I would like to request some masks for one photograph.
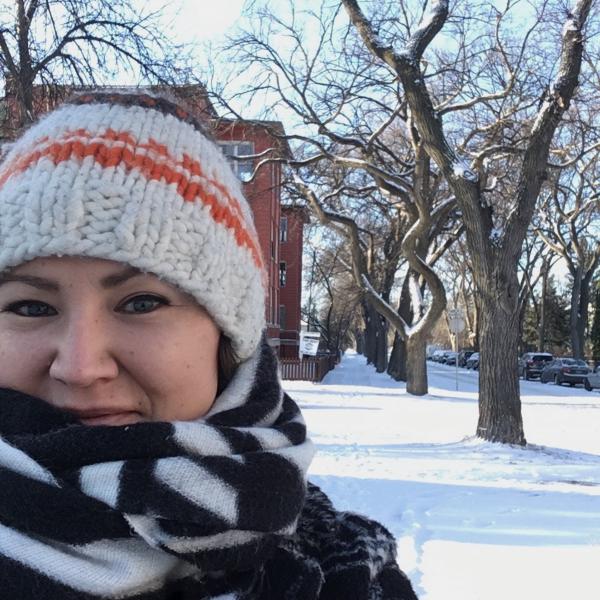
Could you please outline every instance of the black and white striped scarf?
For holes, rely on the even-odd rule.
[[[363,598],[413,599],[412,595],[382,595],[380,577],[407,585],[395,563],[393,539],[381,526],[370,521],[335,512],[324,495],[312,485],[306,499],[306,472],[313,453],[298,406],[280,390],[275,357],[265,343],[255,356],[243,364],[204,420],[192,422],[155,422],[116,427],[80,425],[76,419],[38,399],[10,390],[0,390],[0,598],[18,600],[89,600],[105,598],[136,600],[201,600],[341,598],[328,582],[339,580],[355,589],[350,572],[370,591]]]

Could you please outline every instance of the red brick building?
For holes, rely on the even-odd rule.
[[[309,222],[307,210],[302,207],[282,206],[279,233],[280,250],[279,269],[280,301],[279,313],[280,333],[280,356],[286,358],[298,358],[298,353],[301,313],[303,234],[304,224]]]
[[[280,347],[280,322],[279,317],[280,295],[280,283],[279,278],[282,164],[276,162],[266,163],[254,174],[259,158],[237,161],[232,158],[231,162],[234,169],[243,183],[245,195],[254,214],[255,223],[263,255],[268,277],[268,286],[266,300],[267,335],[275,347]],[[214,119],[211,124],[215,136],[225,155],[233,157],[238,156],[258,155],[271,150],[270,155],[282,156],[289,153],[287,146],[280,143],[276,136],[284,133],[281,123],[261,121],[234,121]],[[296,293],[301,294],[301,286]]]
[[[302,282],[302,228],[308,217],[302,208],[281,208],[282,163],[278,162],[266,163],[254,174],[259,158],[252,159],[238,161],[231,159],[232,166],[242,181],[245,194],[253,211],[258,235],[265,262],[268,278],[266,305],[267,334],[271,344],[280,351],[281,356],[294,357],[298,355]],[[284,133],[283,124],[273,121],[236,121],[219,118],[202,85],[180,87],[173,91],[175,95],[184,99],[188,106],[206,123],[227,157],[257,155],[270,150],[269,157],[285,157],[290,155],[290,149],[282,137]],[[75,89],[70,87],[49,90],[40,85],[35,91],[35,107],[42,113],[49,110]],[[7,92],[0,109],[3,121],[0,126],[0,141],[13,138],[15,132],[10,126],[17,116],[17,108],[8,85]]]

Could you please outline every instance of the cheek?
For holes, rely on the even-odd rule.
[[[39,396],[43,394],[43,383],[44,373],[47,372],[50,360],[50,352],[46,339],[38,334],[34,336],[21,332],[17,334],[4,330],[0,325],[0,387],[11,387],[30,394]]]
[[[160,344],[152,344],[141,337],[137,339],[136,350],[130,349],[130,365],[129,370],[143,389],[150,402],[153,420],[191,420],[203,416],[211,407],[216,394],[218,374],[217,358],[220,333],[213,326],[209,328],[190,328],[171,332],[163,337]],[[198,332],[191,335],[189,331]]]

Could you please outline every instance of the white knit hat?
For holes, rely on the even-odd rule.
[[[37,122],[12,145],[0,168],[0,272],[38,257],[57,255],[83,256],[115,260],[152,273],[193,295],[230,339],[240,360],[248,358],[257,346],[264,328],[265,296],[263,261],[250,209],[242,193],[241,186],[221,152],[187,111],[167,100],[142,93],[95,92],[78,96]]]

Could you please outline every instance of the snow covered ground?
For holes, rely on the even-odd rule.
[[[338,508],[365,513],[383,522],[398,539],[400,565],[410,577],[421,600],[600,600],[600,392],[521,381],[524,424],[529,445],[525,448],[486,443],[473,437],[477,419],[477,373],[459,369],[459,391],[455,391],[455,367],[429,364],[430,393],[422,398],[406,395],[405,386],[367,366],[363,357],[349,352],[321,384],[285,381],[285,389],[301,404],[311,436],[319,448],[309,477],[329,494]]]

